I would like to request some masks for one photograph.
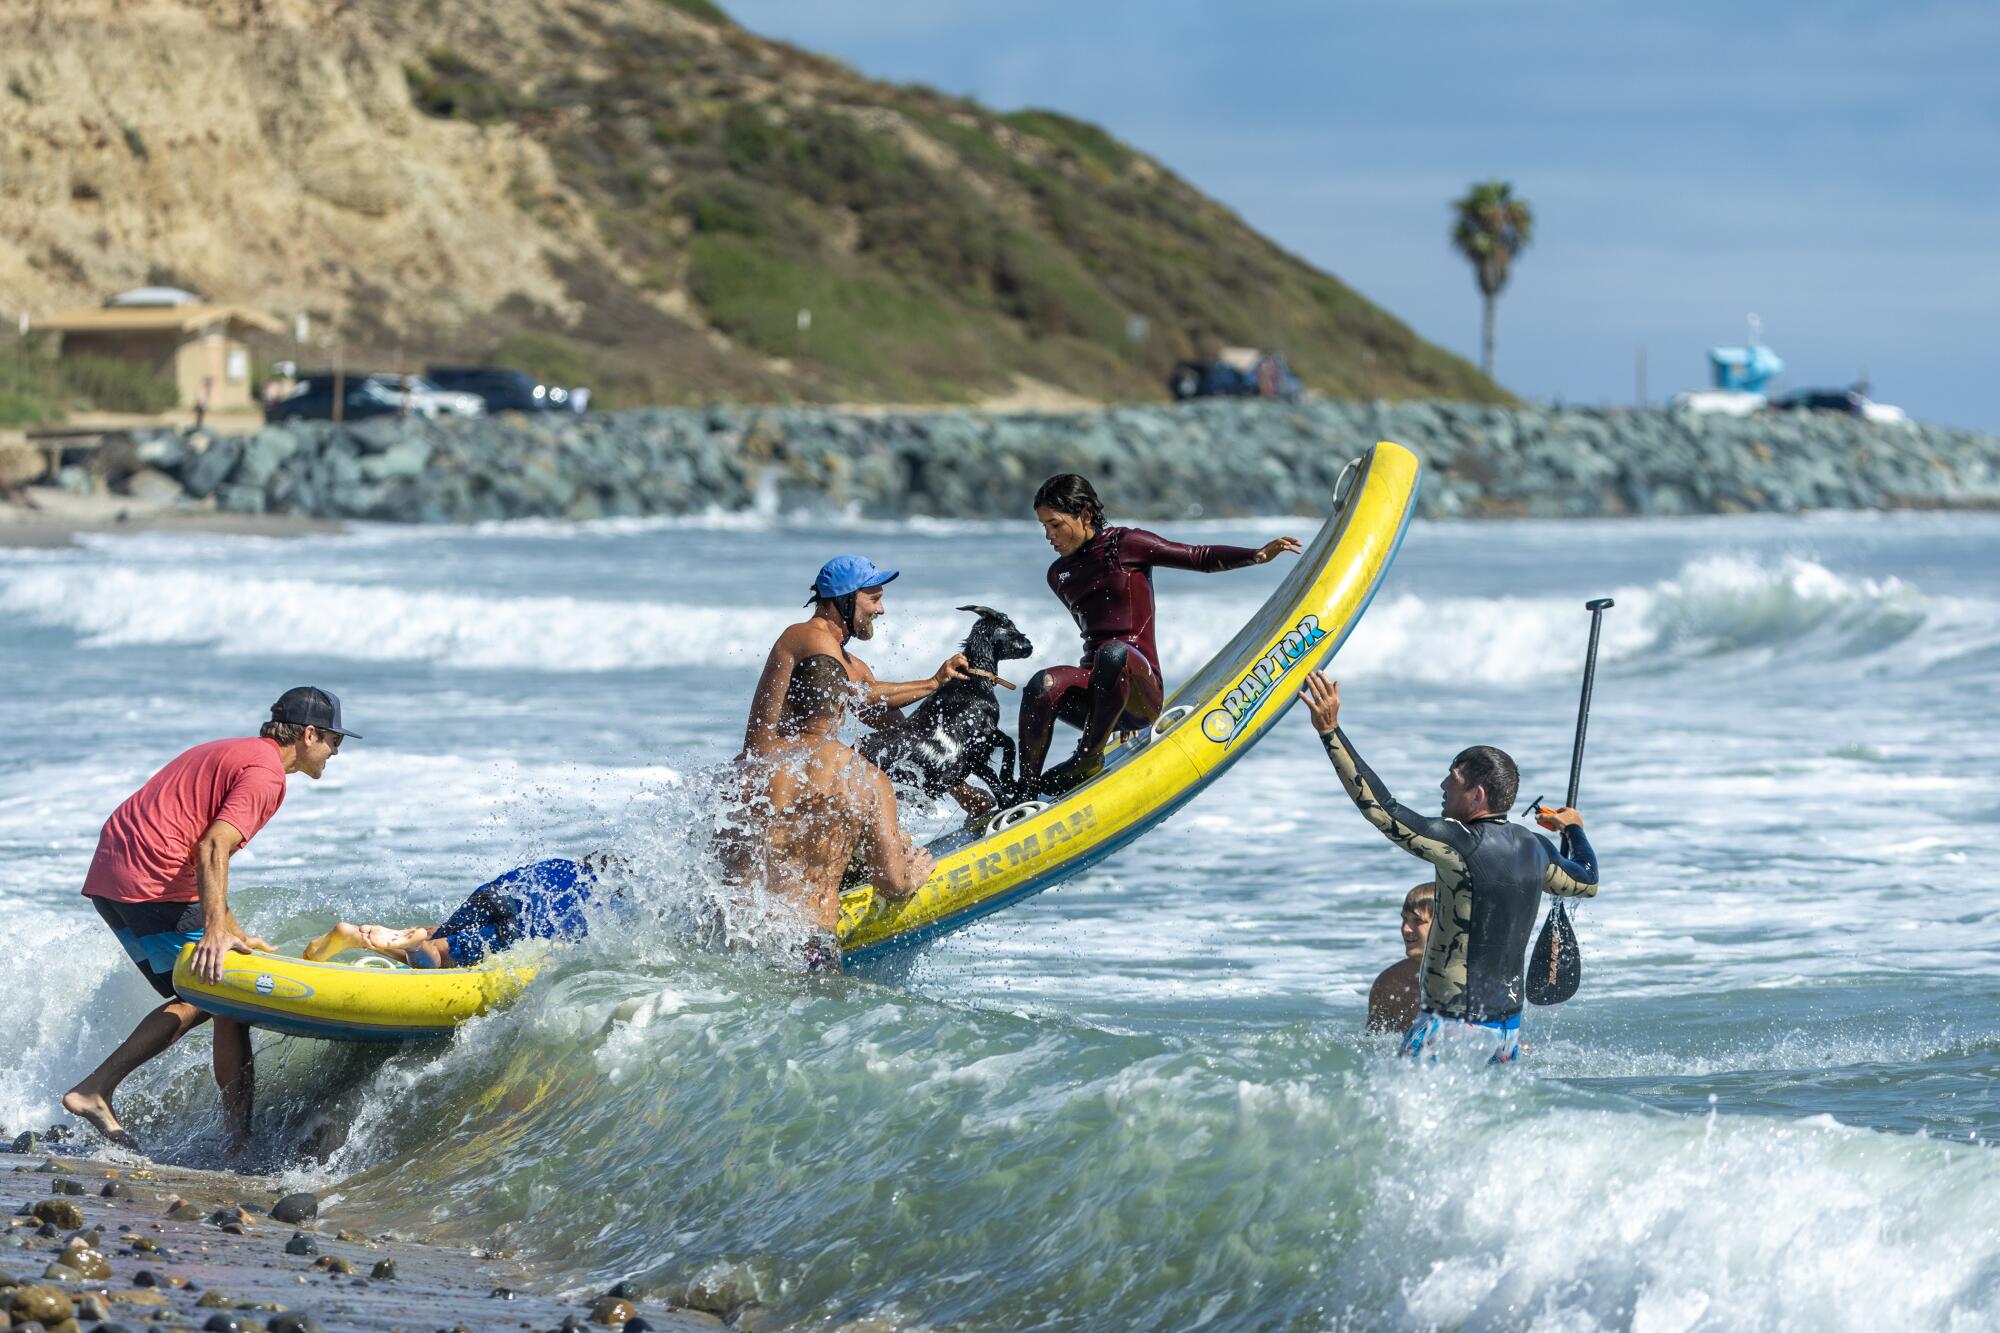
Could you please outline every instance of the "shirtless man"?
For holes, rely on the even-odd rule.
[[[867,664],[847,651],[849,639],[871,640],[875,621],[883,613],[883,586],[898,577],[898,572],[881,570],[864,557],[848,555],[832,558],[820,570],[813,587],[812,616],[785,629],[770,652],[755,690],[745,737],[744,754],[763,754],[780,739],[780,715],[794,665],[813,655],[827,655],[843,666],[848,679],[860,688],[862,697],[857,712],[865,726],[880,728],[901,720],[900,707],[922,700],[950,680],[965,677],[967,663],[963,653],[949,658],[931,678],[907,682],[879,682]]]
[[[915,893],[930,875],[934,860],[899,828],[894,790],[885,774],[835,737],[847,696],[857,689],[840,659],[824,654],[812,654],[790,667],[773,742],[746,761],[741,795],[745,822],[726,839],[723,851],[726,872],[738,887],[755,887],[796,908],[811,931],[805,954],[809,971],[840,971],[840,953],[836,939],[842,874],[857,851],[874,890],[898,901]]]

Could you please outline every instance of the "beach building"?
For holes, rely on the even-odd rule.
[[[282,334],[286,328],[278,318],[244,306],[208,303],[189,291],[167,287],[142,287],[113,296],[104,306],[64,310],[32,321],[35,328],[60,334],[59,356],[98,355],[136,362],[177,385],[182,409],[204,403],[210,413],[252,408],[250,351],[244,340],[250,333]]]

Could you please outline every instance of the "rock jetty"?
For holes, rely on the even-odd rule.
[[[1513,408],[1443,402],[1286,404],[1210,401],[1056,414],[1000,414],[947,410],[882,414],[767,407],[648,409],[592,415],[502,416],[480,420],[376,419],[353,424],[285,423],[239,437],[144,431],[110,440],[90,469],[64,468],[61,484],[155,497],[176,491],[225,511],[406,522],[670,515],[755,508],[968,518],[1022,513],[1034,485],[1056,471],[1091,475],[1120,514],[1140,519],[1320,511],[1344,464],[1379,438],[1410,445],[1428,464],[1421,511],[1428,517],[1578,517],[1875,508],[1984,508],[2000,506],[2000,437],[1928,426],[1876,424],[1829,413],[1770,413],[1739,419],[1656,410]]]

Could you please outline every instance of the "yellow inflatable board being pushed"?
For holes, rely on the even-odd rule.
[[[533,979],[537,967],[525,960],[506,966],[416,970],[381,959],[383,964],[320,962],[263,953],[230,953],[218,984],[198,980],[192,969],[193,943],[183,947],[172,976],[178,997],[210,1014],[293,1035],[343,1041],[400,1042],[449,1036],[458,1025],[511,999]]]
[[[865,971],[908,949],[1068,879],[1141,836],[1198,794],[1256,743],[1293,702],[1304,676],[1332,657],[1364,612],[1388,569],[1416,506],[1421,464],[1408,449],[1383,441],[1349,466],[1336,489],[1333,512],[1281,586],[1209,664],[1167,698],[1156,726],[1110,750],[1102,773],[1051,804],[1031,802],[1000,812],[975,833],[960,832],[930,845],[937,869],[916,895],[897,903],[865,886],[842,894],[839,935],[848,969]]]

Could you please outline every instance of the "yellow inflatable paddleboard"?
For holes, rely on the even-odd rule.
[[[843,893],[838,931],[847,968],[859,971],[1072,877],[1144,834],[1189,801],[1253,746],[1291,705],[1305,675],[1328,662],[1357,623],[1386,574],[1416,507],[1421,463],[1408,449],[1383,441],[1344,471],[1331,515],[1276,592],[1209,664],[1169,696],[1155,727],[1110,750],[1102,773],[1051,803],[1029,802],[998,813],[977,833],[958,832],[930,845],[937,869],[916,895],[897,903],[865,886]]]
[[[318,962],[266,953],[230,953],[218,984],[197,979],[192,969],[193,943],[183,947],[172,975],[178,996],[206,1013],[293,1035],[343,1041],[400,1042],[449,1036],[456,1026],[509,1000],[535,978],[534,962],[520,959],[506,966],[417,970],[397,964]]]

